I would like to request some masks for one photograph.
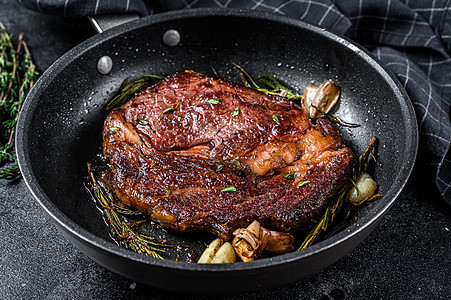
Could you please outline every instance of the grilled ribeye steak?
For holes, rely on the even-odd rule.
[[[204,230],[227,239],[231,237],[233,230],[246,226],[257,219],[264,226],[275,230],[291,232],[320,212],[347,179],[353,157],[352,151],[343,145],[338,131],[330,121],[320,118],[315,125],[311,123],[306,112],[294,103],[283,98],[262,93],[254,89],[236,85],[225,79],[208,77],[192,71],[184,71],[170,76],[141,92],[123,106],[113,110],[105,120],[103,134],[103,149],[110,168],[103,173],[100,179],[107,188],[126,204],[140,210],[165,227],[181,231]],[[223,191],[229,187],[235,187],[237,191]],[[290,180],[283,177],[288,173],[293,173]]]

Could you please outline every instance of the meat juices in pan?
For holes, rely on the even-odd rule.
[[[310,122],[307,112],[287,99],[262,93],[254,89],[237,85],[223,78],[213,78],[191,71],[184,71],[170,76],[141,92],[123,106],[113,110],[105,120],[103,134],[103,150],[110,168],[102,174],[101,181],[123,202],[142,211],[166,228],[182,231],[200,230],[209,232],[229,240],[234,230],[248,225],[255,220],[265,227],[280,231],[292,232],[321,212],[348,178],[354,155],[351,150],[343,145],[338,131],[332,123],[325,119],[318,119],[315,125]],[[294,173],[294,179],[283,178],[287,173]]]

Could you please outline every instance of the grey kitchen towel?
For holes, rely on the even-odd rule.
[[[445,201],[451,205],[451,157],[450,148],[451,136],[450,113],[451,89],[451,4],[449,0],[250,0],[107,0],[84,1],[80,0],[17,0],[25,7],[44,13],[59,15],[65,17],[77,17],[110,13],[136,13],[143,16],[166,11],[206,7],[255,9],[278,13],[322,26],[350,38],[364,46],[370,51],[394,73],[405,88],[413,103],[417,116],[420,133],[420,142],[418,162],[430,172],[430,177],[434,178],[436,187]]]

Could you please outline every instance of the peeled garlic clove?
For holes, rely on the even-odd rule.
[[[349,197],[348,199],[351,204],[356,205],[360,205],[371,197],[375,192],[377,188],[377,184],[368,173],[362,173],[357,180],[355,184],[351,189],[349,193]]]
[[[197,263],[209,264],[226,263],[232,263],[236,261],[235,251],[232,246],[229,242],[224,243],[224,241],[220,238],[216,238],[218,239],[213,240],[205,250],[202,254]]]
[[[213,264],[232,263],[236,261],[236,256],[235,251],[232,245],[228,242],[225,242],[219,249],[211,261],[212,265]]]
[[[198,261],[198,263],[211,263],[211,262],[216,254],[217,252],[223,244],[223,240],[220,238],[216,238],[218,239],[213,240],[209,245],[204,251]]]

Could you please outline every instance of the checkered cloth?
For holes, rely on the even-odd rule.
[[[447,0],[293,0],[175,0],[168,1],[160,0],[97,0],[93,1],[71,0],[19,0],[25,7],[42,12],[70,17],[123,12],[132,12],[143,16],[165,11],[193,8],[209,7],[230,8],[248,8],[274,12],[317,24],[347,36],[366,47],[393,72],[404,86],[414,105],[420,130],[420,144],[418,162],[427,168],[431,174],[440,193],[446,202],[451,205],[451,154],[449,150],[451,138],[450,113],[451,89],[451,1]]]

